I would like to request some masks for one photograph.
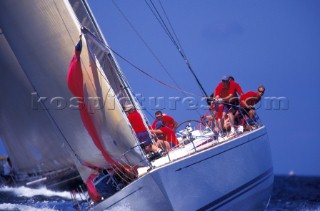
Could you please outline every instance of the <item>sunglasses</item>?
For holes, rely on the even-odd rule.
[[[258,92],[262,93],[263,95],[265,91],[262,91],[258,90]]]
[[[156,119],[158,119],[162,118],[162,114],[161,116],[156,116]]]

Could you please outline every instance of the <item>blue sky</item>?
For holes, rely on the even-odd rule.
[[[219,0],[168,0],[161,2],[192,66],[207,93],[211,93],[219,82],[222,76],[228,74],[233,75],[245,91],[256,90],[257,86],[263,84],[266,88],[265,97],[275,97],[282,102],[281,106],[270,108],[268,99],[263,100],[258,111],[268,130],[274,164],[274,170],[276,174],[287,174],[292,171],[299,175],[320,175],[320,140],[317,130],[317,123],[320,117],[318,106],[320,102],[320,86],[318,80],[320,69],[320,1],[316,0],[245,0],[241,1]],[[163,82],[173,85],[192,93],[202,94],[179,54],[154,17],[143,0],[136,1],[126,0],[107,1],[101,0],[88,0],[91,8],[110,46],[121,55],[142,69]],[[181,93],[162,85],[147,77],[121,59],[117,58],[120,65],[135,93],[141,94],[147,99],[142,103],[148,109],[147,117],[152,121],[153,108],[154,103],[147,100],[153,96],[164,96],[163,107],[165,112],[174,117],[180,122],[189,119],[196,119],[206,111],[201,109],[197,112],[189,109],[185,102],[179,101],[174,108],[169,102],[169,97],[185,97]],[[144,41],[161,62],[165,69],[158,62],[138,36],[143,37]],[[133,30],[123,17],[113,2],[115,2],[134,27]],[[133,31],[139,31],[139,36]],[[154,0],[155,4],[159,2]],[[166,71],[170,73],[169,77]]]

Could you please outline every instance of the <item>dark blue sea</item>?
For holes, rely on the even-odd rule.
[[[320,210],[320,177],[283,176],[275,176],[275,179],[273,193],[267,211],[304,210],[302,211]],[[8,187],[2,187],[0,190],[0,210],[21,210],[25,211],[44,210],[76,210],[75,205],[69,192],[60,192],[48,190],[46,188],[32,189],[25,187],[10,188]],[[78,195],[78,201],[83,200],[82,206],[84,211],[88,203],[84,200],[85,196]]]

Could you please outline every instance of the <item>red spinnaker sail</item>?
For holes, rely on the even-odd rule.
[[[84,100],[83,82],[83,78],[82,71],[80,57],[82,46],[81,38],[75,48],[75,54],[72,59],[69,66],[67,78],[67,82],[69,89],[74,96],[79,98],[78,99],[80,114],[82,121],[85,127],[92,139],[97,148],[99,149],[107,162],[113,165],[116,164],[116,163],[104,149],[101,138],[98,134],[91,116],[87,107]]]

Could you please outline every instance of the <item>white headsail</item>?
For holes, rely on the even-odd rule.
[[[98,37],[100,41],[105,42],[87,6],[85,1],[77,0],[63,1],[31,0],[19,1],[5,0],[0,2],[0,27],[2,31],[0,38],[1,71],[5,77],[1,77],[1,91],[5,100],[1,100],[1,133],[3,137],[14,167],[17,173],[40,173],[46,171],[52,171],[73,166],[72,159],[75,160],[83,179],[87,177],[90,171],[84,163],[100,167],[108,166],[100,151],[93,142],[85,128],[79,114],[79,110],[74,107],[75,101],[67,86],[66,79],[69,64],[74,52],[74,46],[78,40],[80,32],[80,26],[85,26]],[[85,100],[88,104],[90,115],[105,151],[117,162],[121,162],[126,165],[147,165],[143,152],[137,145],[136,137],[124,113],[118,97],[132,100],[130,93],[124,91],[123,83],[119,77],[120,71],[111,53],[99,50],[88,41],[83,40],[84,44],[81,57],[83,73]],[[89,52],[87,46],[91,46],[91,52]]]

